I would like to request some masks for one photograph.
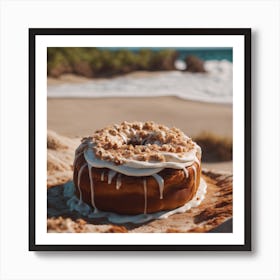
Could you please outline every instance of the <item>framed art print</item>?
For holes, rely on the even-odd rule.
[[[29,141],[30,145],[29,174],[29,249],[33,251],[134,250],[251,251],[251,29],[29,29]]]

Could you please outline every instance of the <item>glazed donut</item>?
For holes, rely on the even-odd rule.
[[[95,132],[92,136],[83,138],[80,145],[76,150],[73,166],[74,170],[73,180],[76,187],[76,195],[84,202],[99,210],[131,215],[152,213],[164,210],[174,209],[185,204],[193,198],[200,184],[201,166],[201,150],[199,146],[177,128],[171,128],[151,122],[124,122],[119,125],[109,126]]]

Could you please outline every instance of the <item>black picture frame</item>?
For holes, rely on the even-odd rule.
[[[31,28],[29,31],[29,250],[32,251],[252,251],[251,242],[251,28],[195,28],[189,29],[183,28],[171,29],[173,28],[156,29],[152,28],[146,29],[116,29],[112,28],[108,29],[91,29],[86,28],[82,29],[74,28]],[[36,168],[35,153],[35,147],[36,143],[35,134],[35,128],[36,120],[35,116],[36,82],[35,71],[36,35],[151,35],[155,36],[160,35],[221,35],[244,36],[244,63],[245,67],[244,72],[244,90],[245,94],[244,99],[245,109],[244,154],[244,175],[244,199],[245,203],[244,212],[244,244],[240,245],[202,245],[198,244],[194,245],[168,245],[164,244],[160,245],[103,245],[46,245],[36,244],[35,227],[35,194],[36,190],[35,181]]]

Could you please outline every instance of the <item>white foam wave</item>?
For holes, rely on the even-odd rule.
[[[88,82],[75,84],[65,83],[66,84],[48,86],[48,97],[55,98],[85,98],[128,97],[146,97],[169,96],[176,96],[183,99],[208,102],[221,103],[232,103],[232,63],[223,59],[222,61],[205,61],[205,67],[208,73],[193,73],[177,71],[173,71],[161,72],[155,75],[146,75],[136,77],[132,75],[121,76],[109,79],[94,79]]]

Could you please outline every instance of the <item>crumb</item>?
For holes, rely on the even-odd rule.
[[[92,143],[94,153],[99,159],[111,161],[117,164],[122,164],[130,160],[144,161],[163,162],[165,161],[165,157],[161,154],[162,152],[171,153],[175,153],[182,157],[185,153],[194,148],[194,142],[188,137],[178,128],[169,128],[161,124],[157,124],[151,121],[143,122],[134,122],[130,123],[125,121],[119,125],[115,124],[96,131],[92,137],[86,137],[82,139],[82,143]],[[84,148],[80,148],[81,151]]]

